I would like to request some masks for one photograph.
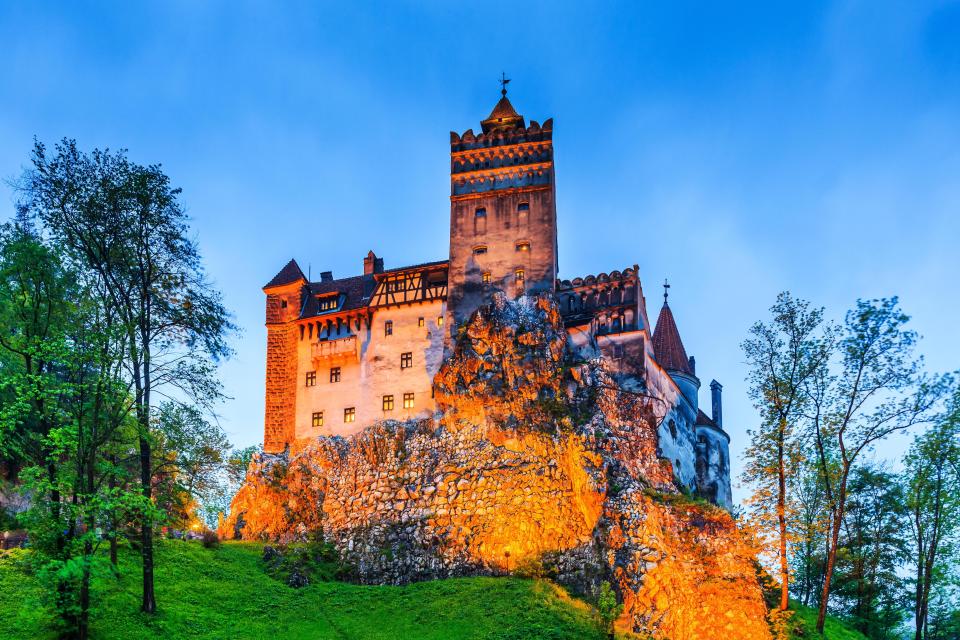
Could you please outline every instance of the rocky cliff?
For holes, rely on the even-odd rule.
[[[545,573],[584,596],[596,594],[603,579],[613,583],[625,604],[619,627],[673,640],[692,638],[761,639],[769,637],[752,548],[725,511],[682,495],[674,488],[670,463],[657,459],[655,406],[638,385],[618,385],[599,361],[574,362],[566,351],[566,333],[554,304],[546,297],[511,302],[499,296],[475,314],[461,332],[454,351],[435,379],[436,417],[428,421],[379,424],[349,439],[327,438],[306,442],[285,453],[256,459],[220,533],[234,538],[291,540],[322,530],[363,583],[392,583],[469,574],[501,574],[513,571]]]

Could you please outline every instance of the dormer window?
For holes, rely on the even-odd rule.
[[[329,296],[318,299],[318,307],[319,311],[327,311],[332,310],[337,308],[338,304],[338,296]]]

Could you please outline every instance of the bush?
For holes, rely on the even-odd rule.
[[[211,530],[205,530],[202,534],[201,539],[202,547],[210,549],[219,547],[220,541],[217,533]]]

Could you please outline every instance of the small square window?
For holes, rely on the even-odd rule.
[[[287,301],[285,300],[281,300],[281,304],[280,305],[282,309],[285,309],[287,306]]]
[[[356,416],[356,411],[354,407],[344,408],[344,423],[351,423],[355,422]]]
[[[519,206],[517,207],[518,211],[529,211],[529,203],[524,202],[517,205]]]
[[[403,398],[403,409],[410,409],[414,408],[414,393],[404,393]]]
[[[484,272],[482,275],[482,282],[485,284],[489,284],[491,281],[491,273],[489,272]]]
[[[438,327],[442,327],[444,323],[444,319],[443,316],[438,316],[436,322],[436,323]]]
[[[477,208],[475,211],[475,217],[485,217],[486,215],[486,209],[484,208]]]
[[[306,372],[305,379],[305,386],[310,387],[315,386],[316,382],[316,371],[310,371]]]
[[[401,354],[401,369],[404,369],[412,367],[412,352],[406,352]]]
[[[323,426],[324,422],[324,416],[322,411],[318,412],[312,412],[312,427],[319,427]]]
[[[391,336],[393,333],[393,321],[389,320],[384,322],[384,336]]]
[[[394,399],[393,395],[384,395],[382,398],[382,411],[392,411],[394,408]]]
[[[330,374],[329,378],[331,383],[336,383],[340,382],[341,378],[341,371],[340,367],[332,367],[330,370]]]
[[[425,322],[423,317],[419,317],[418,320],[418,327],[423,327],[425,326]]]
[[[525,278],[525,273],[523,269],[517,269],[515,272],[515,277],[517,282],[523,282]]]
[[[520,242],[515,245],[516,251],[525,252],[530,252],[530,242]]]

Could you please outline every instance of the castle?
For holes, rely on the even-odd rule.
[[[568,351],[582,359],[601,358],[622,387],[652,398],[659,418],[658,456],[670,462],[676,482],[728,509],[732,506],[729,465],[729,435],[723,430],[720,383],[711,381],[711,416],[699,409],[699,383],[694,358],[687,356],[666,293],[655,328],[650,325],[637,266],[568,280],[558,278],[557,224],[552,120],[527,122],[511,105],[504,85],[501,98],[479,132],[451,133],[450,249],[448,259],[385,270],[383,259],[370,251],[363,259],[363,274],[336,280],[328,270],[312,283],[293,259],[265,286],[267,346],[264,452],[278,454],[295,441],[325,436],[350,436],[379,421],[430,417],[434,413],[433,380],[456,338],[458,329],[497,290],[512,298],[545,293],[554,296],[568,334]]]

